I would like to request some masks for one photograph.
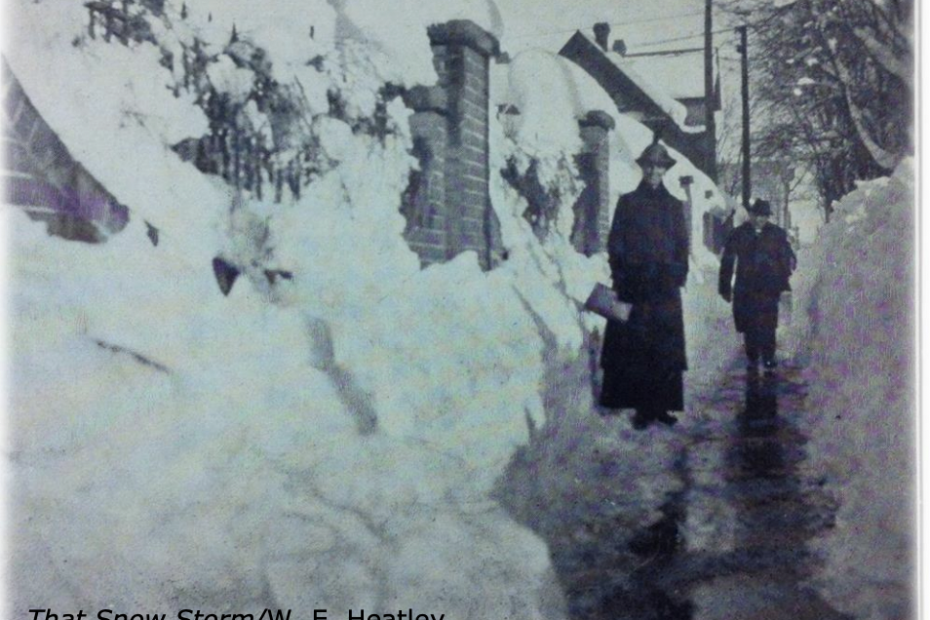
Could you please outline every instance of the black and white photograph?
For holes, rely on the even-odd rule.
[[[4,364],[2,620],[917,620],[919,609],[919,275],[918,4],[912,0],[3,0],[0,25]]]

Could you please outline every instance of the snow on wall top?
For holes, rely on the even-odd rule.
[[[52,12],[45,4],[11,2],[9,21],[17,25],[4,40],[4,56],[49,125],[83,166],[135,214],[163,230],[165,242],[183,233],[186,247],[207,255],[214,250],[205,248],[208,230],[215,228],[215,216],[229,204],[229,190],[180,161],[167,146],[208,132],[207,120],[186,93],[175,98],[170,87],[180,78],[179,68],[165,69],[161,52],[154,44],[133,42],[130,47],[86,38],[89,12],[80,2],[59,3]],[[194,0],[190,2],[166,1],[162,19],[146,19],[161,48],[174,52],[175,64],[195,38],[204,45],[208,54],[220,54],[230,43],[233,34],[264,51],[277,81],[299,86],[311,111],[324,114],[328,109],[327,89],[338,86],[352,115],[371,115],[375,106],[377,89],[385,82],[410,85],[436,82],[426,31],[428,24],[454,19],[469,19],[499,35],[502,31],[500,16],[491,0],[470,0],[451,7],[417,7],[411,0],[386,13],[369,0],[287,0],[268,4],[258,11],[246,0]],[[249,70],[234,65],[227,56],[221,54],[206,72],[212,82],[235,101],[247,95],[254,78]],[[143,187],[126,169],[145,170],[157,165],[174,179],[168,201]],[[326,75],[308,63],[318,56],[328,58]]]
[[[387,12],[379,0],[285,0],[263,4],[260,11],[248,0],[194,0],[186,4],[188,18],[198,36],[220,49],[227,44],[234,25],[238,35],[266,51],[280,80],[289,81],[303,72],[309,60],[332,51],[339,41],[354,40],[372,43],[383,53],[383,57],[369,59],[377,64],[382,81],[410,85],[435,83],[437,78],[429,55],[421,52],[428,47],[427,26],[455,19],[469,19],[499,38],[503,31],[502,19],[492,0],[463,0],[451,6],[440,3],[421,3],[414,0],[397,0]],[[166,3],[167,13],[180,15],[181,2]]]
[[[570,61],[552,53],[540,50],[531,50],[518,54],[506,67],[506,71],[497,71],[492,90],[492,97],[497,104],[513,104],[519,113],[515,115],[512,136],[524,150],[541,155],[560,152],[577,153],[581,146],[577,120],[582,118],[591,110],[600,110],[614,117],[618,116],[614,103],[604,90],[586,73]]]
[[[512,103],[518,106],[521,112],[526,112],[527,106],[537,106],[554,96],[558,96],[563,103],[561,107],[572,114],[576,118],[583,118],[588,111],[599,109],[615,117],[618,113],[612,99],[594,79],[574,63],[554,53],[538,49],[525,51],[515,56],[511,62],[502,66],[504,70],[500,85],[502,90],[497,94],[496,103]],[[550,86],[557,88],[557,93],[546,89]]]
[[[280,0],[263,3],[260,10],[256,10],[255,2],[249,0],[193,0],[184,2],[189,20],[203,40],[216,46],[218,52],[228,43],[234,26],[239,36],[250,41],[267,52],[273,64],[294,67],[303,65],[316,54],[324,53],[332,48],[336,34],[336,12],[326,0]],[[173,1],[165,4],[168,14],[176,13],[180,17],[181,3]],[[173,19],[174,24],[178,24],[180,20]]]

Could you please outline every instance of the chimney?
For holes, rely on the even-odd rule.
[[[610,25],[605,22],[599,22],[594,25],[594,32],[596,41],[606,53],[608,50],[608,41],[610,33]]]
[[[625,56],[627,52],[627,47],[624,40],[620,39],[613,42],[612,50],[622,56]]]

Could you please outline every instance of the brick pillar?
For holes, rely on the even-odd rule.
[[[583,150],[576,158],[585,187],[574,206],[575,221],[572,234],[572,242],[577,250],[589,256],[605,250],[610,226],[609,165],[609,131],[614,128],[614,120],[603,111],[592,111],[579,121],[580,131],[583,142]]]
[[[409,186],[403,197],[402,212],[408,221],[404,235],[410,247],[419,255],[422,266],[446,260],[447,234],[447,224],[445,180],[446,157],[448,142],[448,102],[445,90],[439,87],[427,87],[419,86],[408,91],[404,96],[405,103],[414,111],[409,120],[414,144],[414,153],[420,162],[420,170],[412,173]]]
[[[472,250],[477,251],[482,269],[493,268],[495,260],[495,236],[499,234],[489,196],[489,59],[499,53],[498,40],[471,21],[456,20],[430,27],[428,31],[434,56],[434,64],[439,77],[438,86],[446,92],[448,104],[448,145],[445,162],[446,214],[446,258],[450,259],[463,251]]]

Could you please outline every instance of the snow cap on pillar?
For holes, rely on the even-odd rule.
[[[615,121],[610,115],[603,111],[599,110],[590,110],[583,118],[579,119],[579,125],[583,127],[600,127],[609,131],[615,128]]]
[[[428,29],[428,35],[432,45],[451,44],[460,44],[471,48],[486,57],[496,57],[500,55],[500,47],[498,39],[470,20],[452,20],[444,23],[431,25]]]

